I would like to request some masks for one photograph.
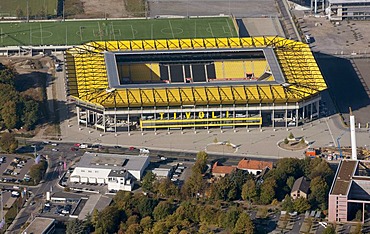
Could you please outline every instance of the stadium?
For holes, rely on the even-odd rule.
[[[78,120],[80,124],[106,131],[118,132],[123,131],[169,129],[197,129],[249,127],[283,127],[298,126],[319,116],[320,91],[326,89],[326,85],[310,49],[306,44],[278,37],[260,37],[256,38],[214,38],[151,40],[103,41],[91,42],[69,50],[66,53],[69,94],[76,100]]]

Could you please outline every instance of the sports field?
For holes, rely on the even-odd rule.
[[[110,40],[154,39],[191,38],[235,37],[237,33],[232,19],[227,17],[220,17],[218,18],[166,19],[134,20],[123,20],[77,21],[54,22],[10,23],[0,23],[0,46],[55,45],[78,45],[89,41]]]
[[[0,3],[0,17],[18,17],[16,16],[23,17],[21,16],[26,17],[27,13],[27,1],[25,0],[1,0]],[[57,4],[58,0],[28,0],[28,3],[30,16],[39,15],[56,15],[57,11]],[[24,14],[18,15],[18,14],[22,12]]]

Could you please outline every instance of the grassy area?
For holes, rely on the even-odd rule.
[[[227,17],[219,17],[217,18],[172,19],[128,20],[124,20],[76,21],[47,22],[15,23],[0,23],[0,46],[37,45],[78,45],[89,41],[108,40],[156,39],[189,38],[237,37],[237,34],[231,19]]]
[[[0,3],[0,17],[26,17],[27,13],[27,1],[25,0],[1,0]],[[57,11],[57,4],[58,0],[29,0],[29,12],[30,16],[37,16],[52,15],[56,15]]]
[[[44,134],[44,136],[59,138],[57,137],[60,136],[61,132],[60,125],[58,124],[51,124],[47,126],[43,134]]]

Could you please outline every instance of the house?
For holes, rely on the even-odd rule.
[[[291,192],[291,196],[294,200],[298,198],[302,197],[306,199],[308,198],[309,189],[310,185],[310,181],[305,177],[299,177],[294,183]]]
[[[260,174],[262,171],[263,170],[266,168],[272,169],[273,165],[273,163],[271,162],[255,160],[252,160],[244,158],[238,164],[237,169],[242,170],[248,171],[248,172],[253,174],[256,175]]]
[[[217,162],[215,162],[212,168],[212,175],[217,178],[226,176],[226,175],[231,173],[235,171],[236,169],[236,167],[234,166],[225,166],[221,165]]]

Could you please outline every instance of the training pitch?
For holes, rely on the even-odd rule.
[[[76,21],[37,22],[4,23],[0,23],[0,46],[57,45],[79,45],[90,41],[150,39],[210,38],[219,37],[237,37],[237,33],[232,19],[228,17],[218,17],[216,18],[191,18],[181,19],[119,20]]]

